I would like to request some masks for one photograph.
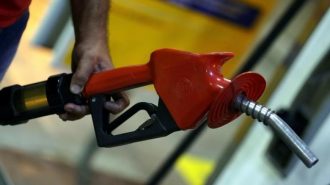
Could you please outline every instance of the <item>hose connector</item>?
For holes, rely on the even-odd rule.
[[[259,121],[272,128],[276,135],[278,135],[283,141],[302,161],[305,165],[309,168],[316,164],[318,161],[318,159],[312,151],[308,147],[304,141],[292,130],[290,126],[270,109],[266,107],[248,99],[242,94],[239,94],[234,101],[234,107],[243,113]]]

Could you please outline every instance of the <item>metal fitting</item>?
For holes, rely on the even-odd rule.
[[[285,143],[302,161],[305,165],[309,168],[318,162],[318,159],[312,151],[308,147],[304,141],[292,130],[290,126],[270,109],[255,102],[248,100],[243,94],[239,94],[234,101],[234,107],[247,115],[252,117],[252,118],[264,123],[266,125],[271,127],[277,136],[278,135]]]

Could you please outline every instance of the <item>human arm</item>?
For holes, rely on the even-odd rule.
[[[112,69],[113,67],[109,51],[107,30],[108,16],[110,5],[110,0],[71,0],[72,15],[75,34],[75,43],[73,53],[72,68],[73,74],[70,89],[74,94],[80,94],[82,91],[91,74],[101,71]],[[66,113],[60,115],[60,118],[64,120],[73,120],[78,119],[86,115],[89,111],[87,106],[81,106],[70,103],[64,106]],[[112,96],[113,101],[106,102],[105,107],[112,113],[118,113],[128,106],[129,102],[127,96],[123,93],[118,93]]]

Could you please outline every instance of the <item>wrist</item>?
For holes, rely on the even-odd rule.
[[[104,52],[108,53],[109,51],[108,43],[106,39],[95,38],[93,39],[85,38],[82,40],[76,40],[74,47],[75,51],[79,54],[90,51],[98,50],[100,52]]]
[[[108,44],[108,38],[106,34],[107,33],[100,33],[103,31],[100,31],[95,33],[89,32],[91,33],[85,33],[81,32],[80,34],[76,34],[75,43],[75,45],[81,46],[82,45],[98,45],[107,46]]]

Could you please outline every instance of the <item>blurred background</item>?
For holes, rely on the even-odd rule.
[[[330,60],[329,56],[330,40],[330,21],[329,0],[200,0],[113,0],[109,17],[109,42],[114,65],[118,67],[148,63],[150,52],[160,48],[173,48],[201,53],[220,51],[230,51],[235,53],[235,57],[225,64],[222,72],[226,78],[231,78],[239,71],[252,70],[261,74],[267,79],[267,88],[260,102],[277,111],[308,144],[320,159],[319,163],[311,169],[306,168],[267,127],[243,115],[231,123],[217,129],[202,128],[196,133],[189,131],[176,132],[166,137],[112,148],[100,148],[96,146],[94,131],[90,115],[75,122],[63,122],[55,115],[32,120],[25,124],[13,127],[5,126],[0,128],[0,184],[17,185],[33,185],[54,184],[71,185],[75,184],[88,185],[117,184],[127,185],[144,184],[193,185],[212,184],[216,185],[239,184],[318,184],[330,184],[330,166],[330,92]],[[71,52],[74,41],[69,0],[33,0],[30,7],[30,18],[15,59],[1,84],[1,88],[15,84],[23,85],[45,80],[52,75],[62,73],[70,73],[70,64]],[[128,90],[132,105],[142,101],[157,104],[158,97],[152,86]],[[142,114],[131,118],[124,129],[134,129],[146,119],[146,115]]]

